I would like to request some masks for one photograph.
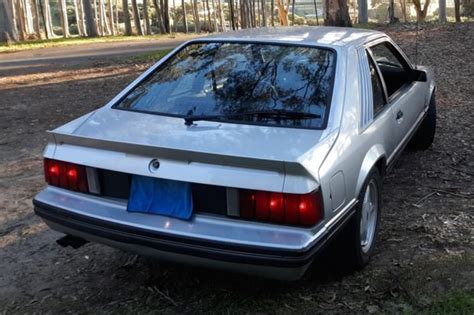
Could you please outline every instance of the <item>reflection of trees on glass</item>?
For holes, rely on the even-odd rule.
[[[288,120],[281,123],[285,125],[296,125],[316,127],[320,126],[324,120],[332,91],[332,83],[335,66],[335,56],[331,50],[307,47],[244,43],[203,43],[191,45],[181,51],[138,87],[123,101],[120,107],[131,108],[176,115],[224,115],[260,110],[284,110],[310,113],[320,115],[321,119]],[[240,116],[231,119],[255,121],[257,116]]]

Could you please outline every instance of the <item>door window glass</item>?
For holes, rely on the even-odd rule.
[[[384,42],[370,48],[374,57],[376,63],[380,70],[387,89],[387,92],[389,97],[406,84],[411,82],[410,75],[410,68],[403,58],[389,42]]]
[[[369,63],[369,67],[370,71],[372,88],[373,102],[373,107],[374,116],[382,110],[385,104],[384,96],[383,87],[378,74],[375,66],[372,59],[368,54]]]

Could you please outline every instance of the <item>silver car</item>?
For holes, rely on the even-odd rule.
[[[178,47],[140,76],[106,105],[50,132],[50,140],[44,151],[45,178],[48,185],[33,200],[36,213],[53,229],[66,234],[58,243],[76,248],[88,241],[98,242],[122,249],[171,261],[287,279],[297,279],[303,275],[323,247],[339,233],[345,244],[339,248],[352,268],[360,268],[367,264],[373,251],[380,218],[382,179],[406,145],[423,150],[432,144],[436,126],[435,87],[430,69],[413,65],[395,43],[381,32],[348,28],[299,27],[249,30],[216,35],[189,41]]]

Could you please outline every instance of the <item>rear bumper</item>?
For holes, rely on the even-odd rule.
[[[82,214],[34,199],[33,201],[35,213],[43,219],[52,229],[67,234],[83,238],[90,241],[102,243],[114,247],[144,255],[157,257],[161,259],[202,266],[260,275],[275,278],[293,280],[301,277],[314,259],[315,255],[327,242],[347,221],[352,211],[338,222],[337,226],[335,226],[311,246],[303,250],[283,249],[225,242],[214,240],[204,240],[191,237],[173,235],[165,232],[146,229],[136,226],[118,223],[113,221]]]

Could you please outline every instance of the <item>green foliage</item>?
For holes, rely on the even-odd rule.
[[[425,314],[442,314],[444,315],[453,314],[465,315],[474,314],[474,296],[473,292],[459,291],[453,291],[431,304]]]

